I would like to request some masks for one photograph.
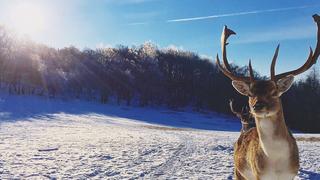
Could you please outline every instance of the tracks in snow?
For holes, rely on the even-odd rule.
[[[157,167],[147,176],[145,177],[152,179],[162,179],[173,178],[176,174],[177,176],[177,171],[182,167],[184,166],[185,160],[189,158],[194,153],[196,149],[196,145],[193,142],[193,137],[189,135],[173,133],[172,132],[170,133],[174,136],[178,136],[180,140],[180,142],[171,156],[167,158],[165,162],[158,167]]]
[[[1,139],[0,148],[0,179],[23,179],[32,177],[40,179],[47,178],[68,179],[72,178],[79,179],[93,178],[98,179],[214,179],[227,179],[232,172],[232,159],[231,150],[233,138],[229,133],[202,131],[154,125],[138,122],[94,115],[85,115],[57,114],[48,119],[42,116],[29,121],[21,121],[10,123],[3,123],[0,130]]]

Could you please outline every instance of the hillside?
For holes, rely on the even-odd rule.
[[[233,144],[239,135],[240,124],[238,120],[231,117],[221,115],[214,113],[197,113],[190,111],[174,111],[163,108],[144,108],[98,104],[92,102],[55,100],[29,96],[13,96],[0,94],[0,179],[14,178],[47,179],[59,179],[66,178],[83,179],[87,178],[122,179],[165,179],[169,178],[188,179],[232,179],[233,171]],[[294,134],[297,138],[301,157],[301,168],[299,174],[299,179],[320,179],[320,164],[318,160],[320,149],[320,134]]]

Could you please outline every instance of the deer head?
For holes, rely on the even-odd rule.
[[[320,33],[319,29],[320,25],[320,16],[316,15],[313,15],[314,20],[316,23],[318,28],[317,39],[317,44],[314,53],[310,46],[310,49],[309,55],[305,63],[300,67],[298,69],[276,75],[275,74],[275,66],[279,50],[279,44],[277,47],[274,55],[272,61],[270,71],[270,80],[255,80],[253,70],[251,65],[251,61],[249,59],[249,77],[242,77],[235,75],[232,71],[228,62],[227,57],[226,46],[228,45],[227,40],[231,35],[236,33],[225,26],[221,37],[221,40],[223,63],[224,66],[221,65],[217,54],[216,61],[217,65],[223,74],[224,74],[232,80],[232,84],[235,89],[241,94],[249,97],[249,105],[252,113],[257,117],[264,117],[271,116],[280,111],[282,111],[281,104],[280,96],[290,88],[293,82],[295,76],[304,72],[310,68],[316,61],[319,56],[320,52]]]
[[[242,107],[241,111],[237,111],[235,107],[234,108],[233,99],[230,99],[229,102],[230,109],[232,113],[238,117],[240,119],[242,123],[249,123],[249,122],[251,119],[251,114],[248,108],[248,106],[246,106]]]

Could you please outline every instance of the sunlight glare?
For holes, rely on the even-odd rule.
[[[24,2],[25,3],[18,4],[12,8],[11,13],[11,15],[10,20],[11,18],[12,27],[18,32],[23,34],[32,36],[35,35],[45,29],[45,14],[46,14],[42,8],[36,4],[35,4]]]

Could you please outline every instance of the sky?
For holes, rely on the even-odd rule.
[[[276,72],[288,71],[298,67],[304,63],[307,57],[309,45],[314,47],[316,42],[316,27],[311,15],[320,12],[320,2],[316,0],[270,0],[266,1],[246,0],[159,0],[67,0],[0,0],[0,24],[15,31],[17,35],[29,38],[37,42],[56,48],[61,48],[72,45],[81,49],[85,48],[114,47],[121,44],[130,46],[143,44],[145,42],[152,42],[161,48],[172,47],[197,53],[202,56],[211,58],[215,57],[217,53],[221,54],[220,45],[220,38],[223,26],[226,25],[238,34],[229,38],[228,54],[229,60],[239,65],[246,65],[250,58],[255,70],[264,75],[269,75],[269,67],[277,44],[281,43]]]

